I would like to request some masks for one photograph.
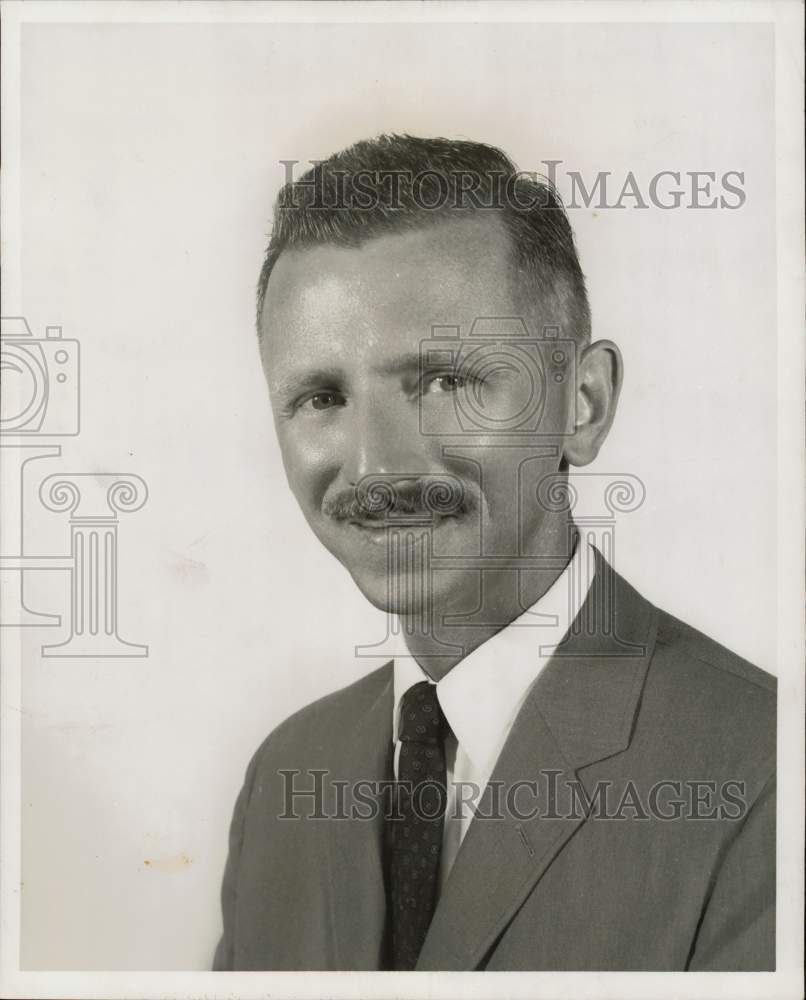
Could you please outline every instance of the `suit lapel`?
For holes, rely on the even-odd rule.
[[[372,793],[379,783],[391,778],[392,726],[392,671],[390,663],[382,679],[380,693],[360,711],[351,739],[330,772],[328,780],[345,782],[340,794],[347,818],[328,818],[331,922],[336,948],[334,968],[342,970],[376,970],[382,967],[386,914],[386,904],[383,867],[383,808],[378,796]],[[362,790],[360,782],[367,782]]]
[[[657,626],[657,613],[597,554],[596,574],[588,597],[565,641],[556,650],[526,699],[490,779],[479,811],[469,827],[433,919],[417,965],[418,970],[471,970],[478,967],[547,868],[585,819],[572,815],[570,782],[576,780],[578,769],[622,751],[629,745]],[[522,813],[507,807],[507,791],[523,781],[537,782],[538,795],[515,800]],[[546,796],[550,785],[554,796]]]
[[[476,968],[535,883],[579,824],[579,820],[518,819],[507,809],[505,791],[517,781],[535,779],[538,765],[546,771],[559,772],[560,788],[572,772],[532,698],[518,716],[517,730],[504,749],[483,797],[480,813],[472,821],[438,905],[417,964],[417,970],[471,970]],[[496,804],[493,792],[498,781],[503,794]]]

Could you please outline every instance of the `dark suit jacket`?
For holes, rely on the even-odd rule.
[[[473,819],[434,915],[417,967],[421,970],[768,970],[775,968],[775,679],[648,603],[600,558],[591,592],[568,637],[533,684],[491,778],[506,790],[516,782],[540,778],[541,791],[553,782],[554,800],[544,795],[537,811],[533,795],[493,819]],[[326,798],[341,780],[349,786],[344,811],[349,815],[353,783],[390,777],[392,668],[389,663],[354,684],[303,709],[277,728],[252,758],[235,810],[222,892],[224,929],[213,967],[223,970],[377,970],[385,967],[386,911],[383,866],[383,818],[314,819],[312,799],[294,800],[305,819],[282,819],[291,786],[279,771],[295,770],[295,789],[309,789],[319,780]],[[335,796],[324,811],[335,815]]]

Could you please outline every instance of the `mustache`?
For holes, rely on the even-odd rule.
[[[475,499],[455,476],[420,478],[375,476],[366,478],[353,487],[326,497],[322,504],[323,514],[336,520],[354,520],[382,522],[410,517],[431,520],[438,517],[457,516],[473,512],[477,505]]]

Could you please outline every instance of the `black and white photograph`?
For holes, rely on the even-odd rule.
[[[804,879],[804,393],[803,6],[797,2],[232,3],[11,0],[3,3],[2,339],[0,674],[0,994],[4,997],[368,997],[799,998],[802,994]]]

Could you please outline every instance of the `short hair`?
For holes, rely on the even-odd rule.
[[[274,224],[257,284],[257,331],[271,273],[282,251],[324,245],[359,247],[376,236],[422,228],[473,213],[492,213],[502,220],[512,247],[515,276],[524,291],[549,306],[552,324],[561,325],[564,334],[584,343],[590,338],[590,313],[585,283],[567,214],[553,185],[541,175],[519,171],[504,151],[481,142],[391,134],[359,142],[316,163],[298,178],[287,181],[275,202]]]

